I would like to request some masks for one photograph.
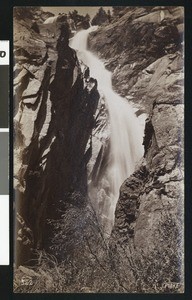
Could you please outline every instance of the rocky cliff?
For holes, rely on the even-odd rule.
[[[144,143],[145,154],[141,165],[130,178],[125,181],[121,188],[115,214],[115,223],[112,234],[111,243],[117,265],[120,271],[122,282],[129,281],[130,273],[134,274],[137,284],[136,290],[157,291],[182,291],[183,273],[183,209],[184,205],[183,178],[183,111],[184,107],[183,100],[184,94],[183,89],[184,81],[183,66],[183,8],[179,7],[134,7],[122,9],[119,19],[115,18],[112,23],[101,27],[89,37],[89,47],[105,60],[107,68],[113,71],[113,82],[114,88],[136,106],[138,110],[138,115],[146,111],[148,115],[145,126]],[[176,283],[167,287],[166,281]],[[162,285],[163,281],[165,285],[163,289]],[[125,263],[128,258],[129,264]]]
[[[159,86],[167,84],[169,80],[166,75],[165,72],[171,73],[171,68],[170,63],[174,60],[175,73],[177,68],[181,69],[183,67],[181,58],[184,26],[183,21],[183,7],[128,7],[122,9],[119,17],[114,17],[111,23],[103,25],[96,31],[91,34],[89,40],[89,47],[92,51],[96,52],[99,57],[105,61],[105,66],[113,72],[113,84],[114,88],[118,93],[139,106],[144,108],[144,110],[148,112],[157,94],[162,92],[157,90]]]
[[[137,115],[147,113],[143,143],[144,147],[144,157],[132,175],[122,184],[115,214],[115,222],[110,241],[106,240],[98,223],[97,216],[87,195],[87,185],[90,179],[96,185],[100,176],[100,167],[106,163],[108,150],[106,145],[110,134],[105,100],[98,93],[96,80],[89,77],[89,69],[78,61],[75,51],[69,47],[70,25],[65,21],[59,30],[51,24],[40,24],[34,28],[35,17],[22,20],[15,15],[14,28],[14,44],[15,138],[14,170],[15,174],[15,203],[17,214],[16,228],[17,246],[17,266],[31,264],[31,258],[35,258],[36,266],[33,270],[21,266],[16,272],[15,289],[20,292],[151,292],[183,292],[183,77],[183,7],[117,7],[111,18],[90,35],[89,44],[90,49],[103,59],[107,68],[112,71],[113,88],[136,107]],[[23,287],[21,283],[23,274],[28,275],[34,280],[32,287]]]
[[[92,149],[90,137],[95,124],[94,117],[98,104],[99,98],[96,82],[89,82],[89,78],[83,74],[75,52],[69,46],[69,27],[67,22],[61,26],[59,37],[55,45],[51,39],[48,44],[42,35],[33,31],[25,21],[20,22],[16,19],[14,25],[15,32],[14,53],[15,64],[14,68],[15,112],[14,122],[15,126],[15,162],[14,166],[15,178],[17,222],[16,229],[18,233],[17,260],[17,264],[26,263],[31,257],[31,249],[48,249],[53,244],[52,239],[57,232],[51,221],[61,219],[65,220],[65,215],[69,215],[73,207],[80,210],[87,205],[87,175],[86,166],[91,157]],[[23,37],[18,33],[22,31]],[[70,219],[71,224],[75,225]]]

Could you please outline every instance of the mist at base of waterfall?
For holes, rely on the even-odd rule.
[[[81,31],[76,34],[72,40],[70,46],[76,50],[78,58],[90,68],[90,76],[97,79],[99,92],[103,95],[108,112],[110,127],[110,148],[108,156],[108,164],[99,181],[96,187],[90,180],[89,189],[89,195],[101,226],[106,236],[110,235],[114,222],[114,216],[116,205],[118,200],[120,187],[125,180],[134,172],[137,163],[143,155],[143,145],[142,147],[144,126],[136,116],[132,107],[126,100],[113,91],[111,78],[112,74],[107,70],[106,70],[103,62],[99,58],[89,51],[87,49],[87,39],[90,32],[97,28],[93,27],[86,30]]]

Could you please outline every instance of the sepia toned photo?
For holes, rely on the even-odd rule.
[[[14,293],[155,293],[184,293],[184,168],[183,164],[184,98],[184,8],[179,6],[71,6],[50,7],[40,6],[16,6],[13,11],[13,30],[14,154]]]

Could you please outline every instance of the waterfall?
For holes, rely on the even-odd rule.
[[[73,39],[70,46],[77,51],[77,56],[82,62],[90,68],[90,76],[97,79],[99,92],[104,96],[109,115],[110,129],[110,147],[109,154],[110,158],[105,175],[108,182],[108,192],[105,194],[101,184],[100,188],[103,192],[102,201],[97,193],[99,189],[97,191],[90,186],[89,192],[90,198],[94,199],[94,202],[101,202],[94,205],[98,207],[101,223],[106,233],[110,234],[113,225],[115,209],[119,195],[119,190],[121,185],[124,181],[127,178],[134,172],[136,163],[140,160],[143,154],[143,148],[142,144],[143,138],[143,129],[138,120],[131,105],[129,104],[127,100],[121,97],[112,90],[112,73],[105,69],[104,63],[97,57],[94,54],[87,50],[87,42],[88,34],[96,28],[92,27],[88,29],[78,32]]]

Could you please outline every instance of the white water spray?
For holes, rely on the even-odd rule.
[[[110,164],[107,169],[107,176],[110,192],[110,197],[106,197],[106,203],[102,207],[102,212],[101,210],[102,218],[100,218],[106,221],[102,224],[105,228],[105,230],[109,235],[112,228],[114,220],[114,214],[116,205],[119,195],[119,190],[121,185],[124,181],[127,178],[134,172],[136,163],[141,159],[143,152],[142,142],[143,140],[143,129],[139,123],[138,119],[134,113],[133,109],[128,102],[113,91],[112,87],[111,72],[105,69],[104,63],[87,49],[87,42],[88,34],[96,28],[91,27],[87,30],[79,31],[74,37],[70,46],[76,50],[78,58],[83,61],[83,63],[89,67],[90,71],[90,76],[97,79],[99,92],[104,95],[107,108],[109,113],[110,129]],[[90,197],[93,192],[90,189]],[[92,196],[97,199],[96,195]]]

